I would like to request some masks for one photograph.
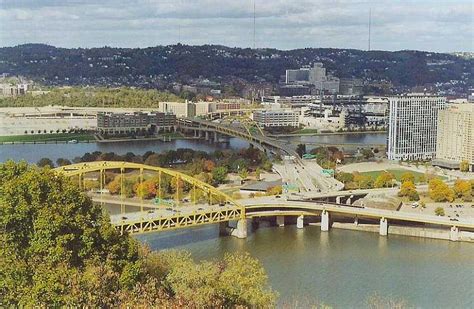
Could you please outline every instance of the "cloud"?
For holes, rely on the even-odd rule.
[[[140,47],[180,42],[190,44],[221,44],[246,47],[253,45],[253,0],[34,0],[0,0],[0,40],[5,46],[29,42],[42,42],[65,47],[90,47],[107,45],[129,47]],[[366,48],[367,38],[368,10],[372,9],[372,46],[378,49],[418,49],[438,51],[473,50],[473,5],[471,1],[406,0],[402,1],[296,0],[256,0],[256,39],[258,47],[273,47],[285,49],[312,47]]]

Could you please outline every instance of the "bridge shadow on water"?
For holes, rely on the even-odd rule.
[[[154,250],[158,250],[169,249],[207,241],[219,238],[219,224],[211,224],[202,226],[176,230],[158,232],[154,233],[149,233],[133,236],[139,241],[147,245]]]

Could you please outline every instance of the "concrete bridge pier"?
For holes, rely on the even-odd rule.
[[[379,231],[379,235],[383,236],[387,236],[388,234],[388,222],[386,218],[381,218],[380,221]]]
[[[218,143],[219,139],[218,134],[217,132],[214,132],[214,143]]]
[[[205,131],[205,140],[208,141],[209,141],[210,137],[209,135],[209,131]]]
[[[285,225],[285,217],[281,215],[280,216],[276,216],[276,222],[277,226],[282,227],[286,226]]]
[[[329,222],[330,224],[329,212],[325,210],[323,210],[323,212],[321,214],[321,231],[329,231],[330,226]]]
[[[352,198],[355,196],[351,195],[346,201],[346,205],[351,205],[352,203]]]
[[[450,230],[450,241],[458,241],[459,239],[459,230],[456,226],[452,226]]]
[[[230,234],[231,229],[228,225],[228,222],[226,221],[219,223],[219,235],[222,236],[226,236]]]
[[[297,227],[298,229],[302,229],[304,226],[304,217],[305,216],[301,215],[297,217]]]
[[[247,237],[247,219],[241,219],[237,221],[237,227],[232,230],[231,235],[240,239],[243,239]]]
[[[337,204],[341,204],[341,196],[337,196],[336,198],[336,202]]]

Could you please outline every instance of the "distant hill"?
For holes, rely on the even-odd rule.
[[[436,85],[449,85],[463,91],[473,87],[473,59],[450,54],[416,51],[365,51],[349,49],[311,48],[284,51],[270,48],[254,50],[213,45],[194,46],[180,45],[161,46],[146,48],[112,48],[108,47],[85,49],[80,48],[74,49],[59,48],[41,44],[26,44],[20,46],[0,48],[0,73],[26,76],[50,85],[86,85],[117,86],[164,87],[171,82],[185,82],[191,79],[200,77],[223,83],[238,79],[251,83],[258,82],[277,83],[286,69],[295,68],[315,62],[323,62],[328,71],[339,77],[358,77],[367,82],[387,81],[400,88],[417,86]]]

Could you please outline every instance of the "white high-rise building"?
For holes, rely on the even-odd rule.
[[[436,150],[436,143],[438,112],[440,109],[444,109],[446,105],[446,98],[442,97],[423,94],[408,94],[406,95],[389,97],[389,130],[387,156],[391,160],[430,160],[434,157]]]

